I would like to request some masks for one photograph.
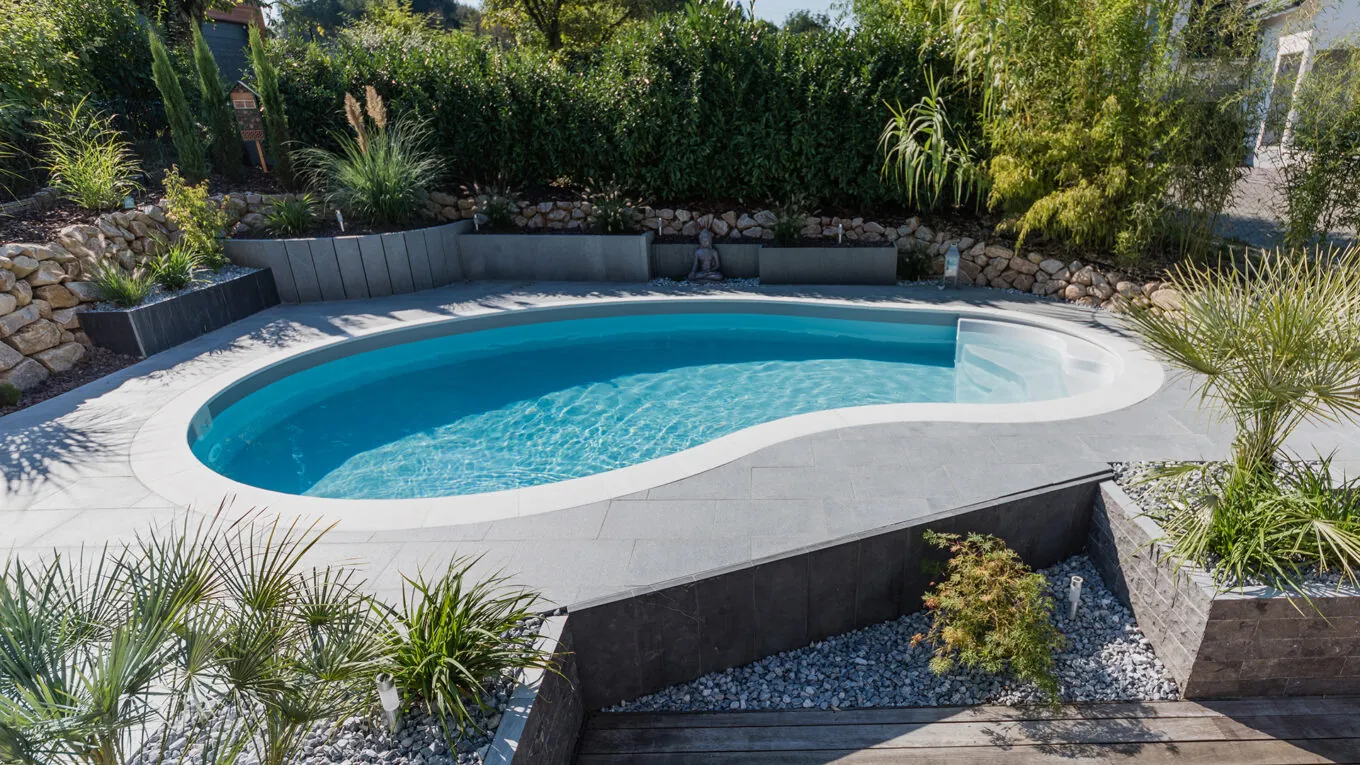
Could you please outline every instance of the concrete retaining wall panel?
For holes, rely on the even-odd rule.
[[[426,246],[425,229],[405,232],[404,241],[409,260],[413,283],[415,291],[430,289],[434,286],[432,271]]]
[[[307,240],[284,240],[284,246],[288,263],[291,270],[300,302],[313,302],[323,300],[320,286],[312,259],[310,246]]]
[[[898,252],[894,246],[880,247],[805,247],[777,248],[768,246],[761,249],[759,257],[759,277],[763,283],[776,284],[896,284]]]
[[[358,299],[370,297],[369,287],[365,273],[358,237],[338,237],[333,240],[337,261],[337,266],[347,299]]]
[[[313,265],[315,269],[323,301],[345,300],[347,296],[335,246],[335,238],[317,238],[309,241]]]
[[[698,243],[653,243],[650,250],[651,272],[653,278],[684,279],[693,267],[693,256]],[[729,278],[755,278],[759,276],[759,254],[762,248],[760,244],[719,243],[715,245],[718,253],[722,273]]]

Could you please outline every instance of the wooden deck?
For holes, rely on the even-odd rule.
[[[1360,696],[1209,702],[1161,702],[1092,704],[1052,708],[985,707],[680,714],[598,714],[589,719],[578,753],[577,765],[692,765],[794,765],[911,763],[1001,765],[1126,763],[1205,765],[1284,765],[1324,763],[1360,763]]]

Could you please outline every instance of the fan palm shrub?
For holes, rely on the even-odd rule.
[[[454,730],[463,730],[472,720],[469,704],[485,705],[482,692],[487,683],[527,667],[551,667],[551,657],[537,646],[540,636],[525,628],[525,622],[533,618],[538,595],[510,585],[508,578],[497,573],[477,581],[470,570],[478,563],[478,558],[459,558],[451,561],[446,571],[438,579],[428,580],[422,575],[405,578],[401,610],[393,615],[392,645],[393,675],[399,687],[420,694],[430,713],[440,720],[449,739]]]
[[[442,163],[432,148],[432,131],[428,122],[411,115],[389,120],[384,101],[373,87],[368,86],[363,109],[351,93],[345,95],[345,115],[353,134],[336,134],[332,137],[340,149],[336,153],[316,146],[303,149],[296,154],[304,175],[312,187],[324,193],[328,203],[359,219],[380,225],[398,225],[408,222],[423,209],[423,196],[440,175]]]
[[[78,205],[90,210],[104,210],[118,206],[128,194],[140,188],[137,178],[140,168],[130,144],[122,133],[112,127],[111,118],[91,107],[86,96],[72,105],[52,107],[48,116],[37,123],[41,132],[42,162],[48,172],[53,186]]]

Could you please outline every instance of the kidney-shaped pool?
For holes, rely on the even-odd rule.
[[[1111,384],[1125,367],[1120,356],[1088,338],[1038,325],[938,310],[870,309],[791,302],[673,300],[587,311],[566,308],[520,311],[392,331],[329,346],[276,363],[236,381],[199,408],[187,433],[193,454],[213,471],[238,483],[287,494],[342,499],[411,499],[499,492],[595,476],[690,450],[746,429],[809,413],[879,405],[930,404],[986,409],[1088,396]]]

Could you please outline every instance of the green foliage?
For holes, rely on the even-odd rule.
[[[1054,699],[1060,690],[1054,667],[1054,652],[1062,648],[1065,641],[1052,622],[1053,600],[1048,596],[1046,578],[1032,570],[997,537],[974,534],[964,537],[927,531],[925,542],[948,551],[947,578],[923,599],[933,618],[929,635],[917,635],[912,642],[929,641],[935,649],[930,669],[940,675],[950,670],[956,661],[970,668],[979,668],[990,673],[1010,672],[1022,679],[1033,683]]]
[[[802,230],[806,227],[808,217],[813,214],[806,199],[799,194],[782,203],[773,207],[772,212],[775,216],[775,223],[772,228],[775,242],[781,246],[790,246],[800,238]]]
[[[229,218],[225,202],[216,202],[210,198],[207,180],[195,185],[189,185],[180,175],[176,167],[172,167],[165,175],[163,181],[166,194],[166,214],[179,227],[180,233],[179,241],[199,257],[203,264],[218,271],[226,262],[221,238],[224,234]]]
[[[193,45],[193,56],[197,72],[200,92],[200,106],[204,125],[208,126],[211,139],[210,144],[213,166],[229,179],[238,180],[244,178],[245,170],[242,158],[242,143],[234,108],[230,101],[228,90],[223,84],[217,64],[199,28],[195,27],[192,33]]]
[[[582,191],[582,199],[590,205],[590,223],[598,232],[606,234],[624,234],[634,229],[633,211],[636,204],[627,199],[622,190],[617,184],[610,184],[594,190],[588,187]]]
[[[488,0],[484,5],[483,24],[506,31],[517,44],[545,47],[552,52],[561,49],[587,52],[604,44],[625,25],[679,10],[684,7],[684,0]]]
[[[681,13],[623,29],[597,54],[575,65],[532,48],[510,48],[459,32],[400,29],[364,22],[319,41],[274,44],[269,54],[277,66],[296,137],[303,143],[325,147],[342,124],[334,110],[344,93],[374,82],[396,113],[418,112],[440,127],[434,141],[451,177],[464,181],[499,177],[519,187],[541,187],[557,179],[612,178],[633,198],[779,200],[803,193],[816,205],[859,205],[900,200],[900,192],[882,183],[876,172],[882,161],[874,146],[882,127],[882,103],[915,103],[923,92],[922,66],[936,66],[938,54],[920,50],[920,34],[912,29],[832,30],[822,34],[784,34],[717,3],[704,3]],[[953,118],[957,125],[968,119],[962,111]]]
[[[306,232],[316,223],[318,203],[315,197],[310,192],[283,198],[276,198],[264,213],[265,227],[269,232],[277,236],[297,236]]]
[[[517,194],[502,180],[485,186],[476,183],[464,188],[464,193],[472,195],[475,204],[474,214],[481,224],[486,225],[491,231],[514,229],[513,218],[518,213]]]
[[[94,272],[92,280],[96,286],[102,299],[120,308],[130,308],[141,304],[150,293],[156,281],[151,274],[139,269],[129,272],[124,270],[114,262],[106,261]]]
[[[16,406],[22,397],[22,391],[16,386],[11,383],[0,383],[0,406]],[[0,745],[0,754],[4,751],[2,743]]]
[[[1224,588],[1251,582],[1265,582],[1280,588],[1297,588],[1310,572],[1339,572],[1344,580],[1354,585],[1360,582],[1360,482],[1342,480],[1339,486],[1334,484],[1330,457],[1315,463],[1282,461],[1274,472],[1246,469],[1235,464],[1222,473],[1207,473],[1202,490],[1183,499],[1171,513],[1158,518],[1171,543],[1170,554],[1179,560],[1193,562],[1209,570],[1217,583]]]
[[[522,668],[551,666],[551,657],[536,646],[540,637],[524,627],[538,601],[537,596],[521,588],[509,586],[507,578],[498,574],[474,581],[471,574],[479,559],[459,558],[452,561],[443,576],[430,582],[421,575],[405,578],[402,607],[394,620],[396,628],[392,634],[394,675],[398,686],[418,693],[448,733],[464,730],[471,720],[468,702],[484,705],[483,690],[487,682],[507,676]]]
[[[53,106],[49,117],[37,123],[42,132],[43,155],[42,162],[48,171],[51,184],[69,198],[87,210],[105,210],[119,205],[127,195],[141,186],[135,181],[140,169],[125,137],[111,126],[109,118],[90,107],[85,97],[70,107]]]
[[[1315,244],[1345,228],[1360,229],[1360,55],[1349,49],[1318,53],[1319,59],[1298,87],[1292,106],[1295,117],[1291,126],[1289,151],[1280,169],[1280,189],[1284,204],[1280,209],[1287,244],[1293,248]]]
[[[1214,269],[1191,264],[1179,265],[1168,280],[1180,295],[1180,310],[1132,309],[1126,314],[1128,325],[1140,335],[1151,352],[1176,369],[1187,372],[1201,399],[1213,399],[1237,429],[1232,455],[1235,468],[1244,473],[1269,472],[1288,435],[1303,422],[1336,422],[1360,413],[1360,271],[1360,246],[1343,251],[1320,250],[1309,253],[1267,252],[1243,269]]]
[[[384,101],[371,86],[366,89],[366,103],[363,111],[352,94],[345,94],[345,110],[353,135],[343,134],[333,137],[340,148],[337,153],[316,147],[301,149],[296,156],[311,186],[326,194],[327,203],[357,218],[382,225],[398,225],[410,221],[422,210],[424,196],[441,173],[442,164],[431,146],[432,130],[429,123],[413,115],[405,115],[389,122]]]
[[[249,30],[249,43],[256,87],[259,94],[266,148],[273,165],[272,169],[283,188],[293,188],[296,182],[290,154],[292,150],[291,141],[283,97],[280,92],[279,78],[263,39],[253,24]]]
[[[206,179],[208,172],[207,158],[198,126],[192,116],[178,77],[167,50],[154,30],[147,30],[153,58],[153,74],[156,85],[161,94],[180,166],[188,179],[195,182]]]
[[[151,269],[150,273],[155,282],[164,289],[172,292],[184,289],[194,283],[196,271],[202,266],[201,256],[184,241],[180,241],[173,244],[160,254]]]
[[[885,156],[881,172],[905,189],[908,202],[927,208],[933,208],[944,198],[956,207],[969,199],[980,201],[986,189],[986,174],[970,142],[952,123],[946,98],[940,92],[948,80],[936,80],[933,72],[926,72],[926,93],[919,102],[905,109],[889,105],[890,117],[879,140]]]
[[[1181,255],[1207,251],[1208,237],[1239,173],[1247,149],[1242,138],[1251,122],[1260,87],[1254,65],[1257,16],[1242,3],[1214,18],[1221,33],[1208,41],[1202,24],[1185,27],[1176,22],[1181,0],[1001,0],[935,0],[927,9],[910,2],[908,12],[932,26],[930,36],[947,42],[959,66],[982,95],[982,131],[990,156],[986,169],[991,181],[988,204],[1009,216],[1008,227],[1022,238],[1035,231],[1084,247],[1112,248],[1126,261],[1134,261],[1173,242]]]
[[[804,9],[797,9],[788,14],[780,29],[789,34],[797,34],[821,32],[833,27],[833,22],[826,13],[814,13]]]

